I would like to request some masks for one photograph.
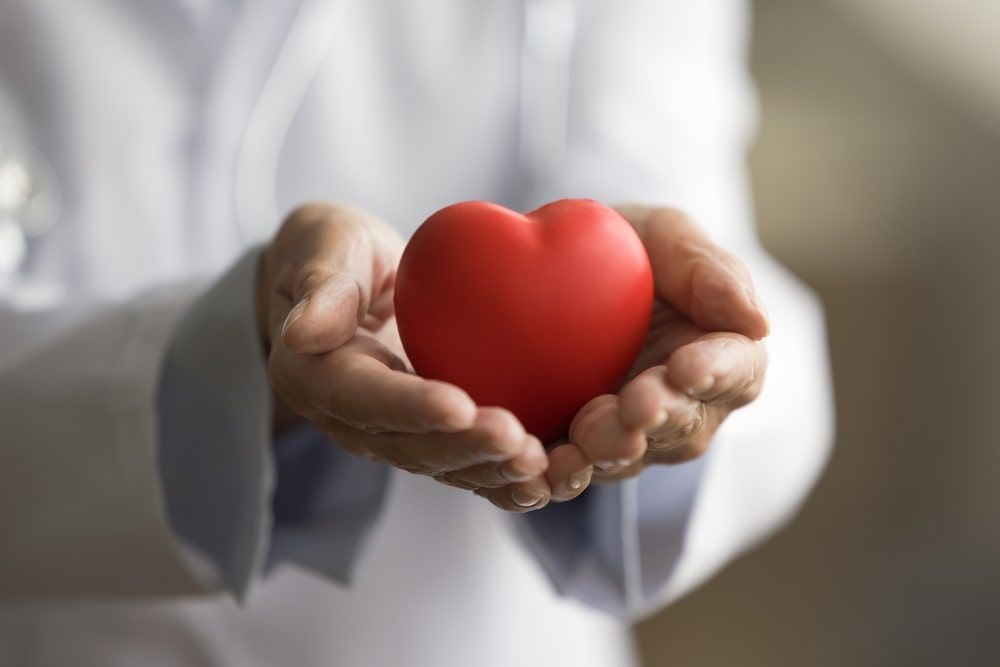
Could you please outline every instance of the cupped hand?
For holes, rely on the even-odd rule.
[[[551,482],[560,487],[570,485],[570,471],[546,478],[549,461],[541,441],[529,434],[508,410],[477,406],[464,391],[453,385],[418,377],[409,370],[395,328],[392,299],[395,271],[404,243],[392,229],[367,212],[318,204],[301,207],[289,216],[262,255],[257,288],[258,323],[278,404],[278,415],[291,413],[312,422],[341,446],[358,455],[476,492],[510,512],[541,509],[551,499]]]
[[[620,479],[638,474],[645,465],[681,463],[703,455],[717,429],[731,412],[753,401],[760,392],[768,358],[762,340],[769,332],[769,320],[755,292],[748,272],[741,262],[711,242],[691,220],[676,210],[641,206],[624,206],[617,209],[631,222],[644,242],[652,265],[656,297],[648,338],[627,381],[617,393],[596,397],[580,410],[570,426],[569,439],[575,455],[593,463],[597,481]],[[548,474],[562,474],[554,461]]]

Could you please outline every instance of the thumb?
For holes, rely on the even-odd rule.
[[[280,335],[284,343],[291,351],[302,354],[320,354],[337,348],[352,337],[368,309],[369,296],[366,290],[354,276],[331,269],[312,269],[299,280],[293,292],[294,303],[282,322]]]
[[[732,331],[756,340],[768,336],[770,324],[767,314],[755,291],[748,271],[740,261],[713,243],[695,223],[682,213],[673,209],[624,206],[617,209],[633,224],[643,241],[652,266],[656,290],[661,297],[689,317],[696,325],[707,331]]]
[[[291,214],[273,242],[275,251],[282,258],[275,272],[269,328],[272,340],[280,338],[289,350],[302,354],[320,354],[334,350],[351,338],[381,291],[391,287],[395,267],[391,246],[380,236],[369,215],[348,209],[330,207],[311,208]]]

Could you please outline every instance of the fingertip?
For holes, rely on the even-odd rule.
[[[569,439],[574,442],[580,443],[584,436],[591,427],[598,415],[608,409],[607,405],[612,405],[618,401],[617,397],[611,394],[607,394],[596,397],[583,406],[576,414],[571,422],[569,429]]]
[[[528,465],[532,466],[532,470],[538,475],[545,473],[550,464],[549,457],[544,446],[538,437],[528,433],[524,442],[522,451],[519,455]]]
[[[551,489],[544,476],[539,476],[529,482],[511,485],[509,492],[509,496],[514,505],[514,511],[526,512],[541,509],[551,501]]]
[[[684,346],[675,351],[667,361],[669,383],[689,396],[701,400],[710,400],[729,387],[732,382],[732,374],[738,370],[747,345],[751,344],[748,339],[738,334],[709,334],[704,338]]]
[[[553,448],[549,453],[550,464],[546,477],[552,491],[552,500],[556,502],[564,502],[580,495],[589,485],[593,472],[593,467],[580,448],[571,443],[566,443]]]
[[[520,454],[527,445],[526,431],[517,418],[509,410],[495,407],[477,408],[474,427],[483,433],[482,446],[484,453],[492,458],[502,460]]]
[[[577,444],[589,461],[604,472],[614,472],[626,467],[643,456],[645,449],[645,437],[641,429],[627,428],[620,420],[616,396],[614,400],[603,403],[581,419],[576,429],[571,431],[571,439]]]
[[[474,493],[487,499],[497,507],[508,512],[523,513],[534,511],[547,506],[551,499],[551,490],[546,480],[542,475],[526,482],[510,484],[499,488],[477,488]]]
[[[769,334],[770,324],[766,310],[750,284],[736,272],[715,262],[705,263],[692,280],[692,295],[691,316],[696,325],[707,332],[727,331],[742,334],[757,340]]]
[[[619,393],[619,418],[626,429],[651,429],[666,420],[666,410],[665,406],[667,397],[666,382],[666,367],[661,365],[646,370],[624,386]]]
[[[746,287],[746,294],[750,314],[747,320],[747,325],[745,330],[740,332],[755,340],[760,340],[770,335],[771,325],[770,317],[766,308],[756,293],[751,287]]]
[[[731,288],[731,295],[726,299],[731,305],[722,317],[716,329],[721,330],[727,330],[744,335],[755,340],[759,340],[767,336],[770,331],[770,321],[769,316],[763,304],[752,287],[738,278],[734,278],[734,282]]]
[[[455,386],[442,382],[429,380],[424,394],[429,415],[427,425],[431,431],[457,432],[469,429],[475,425],[477,418],[477,406],[465,391]]]
[[[502,474],[508,481],[516,483],[523,483],[545,473],[550,468],[550,460],[538,437],[528,434],[523,443],[523,449],[511,459],[503,463],[500,468]]]

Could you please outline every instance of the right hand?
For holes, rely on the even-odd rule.
[[[257,315],[260,334],[267,354],[272,384],[279,399],[277,410],[286,409],[314,423],[339,445],[361,456],[473,491],[510,511],[532,511],[548,504],[554,486],[565,486],[545,476],[549,461],[541,441],[526,432],[511,412],[500,408],[479,407],[457,386],[418,377],[409,371],[395,327],[392,298],[396,268],[404,243],[395,231],[370,214],[343,207],[315,204],[301,207],[291,214],[263,253],[257,281]]]

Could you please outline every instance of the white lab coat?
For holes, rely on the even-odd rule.
[[[0,598],[0,665],[393,665],[628,664],[632,650],[623,618],[647,613],[693,588],[791,516],[823,467],[831,426],[821,315],[814,298],[759,250],[751,227],[742,156],[752,125],[752,100],[743,62],[746,7],[736,0],[579,0],[428,0],[241,2],[0,0],[0,136],[29,142],[52,168],[47,186],[62,204],[53,229],[29,242],[27,261],[0,289]],[[647,595],[619,595],[596,570],[580,569],[556,593],[537,556],[511,527],[512,519],[475,497],[419,477],[394,472],[389,497],[346,587],[285,564],[253,586],[243,608],[224,595],[210,593],[166,521],[156,462],[155,384],[173,326],[202,291],[253,242],[266,239],[287,209],[306,199],[340,200],[368,208],[409,233],[427,214],[453,201],[482,198],[525,209],[562,195],[668,203],[690,210],[718,240],[748,261],[774,320],[768,385],[760,401],[733,416],[720,432],[699,483],[691,517],[672,523],[638,517],[637,558],[670,541],[681,546],[677,565],[662,573],[652,558],[635,573]],[[659,491],[649,484],[638,496],[655,511]]]

